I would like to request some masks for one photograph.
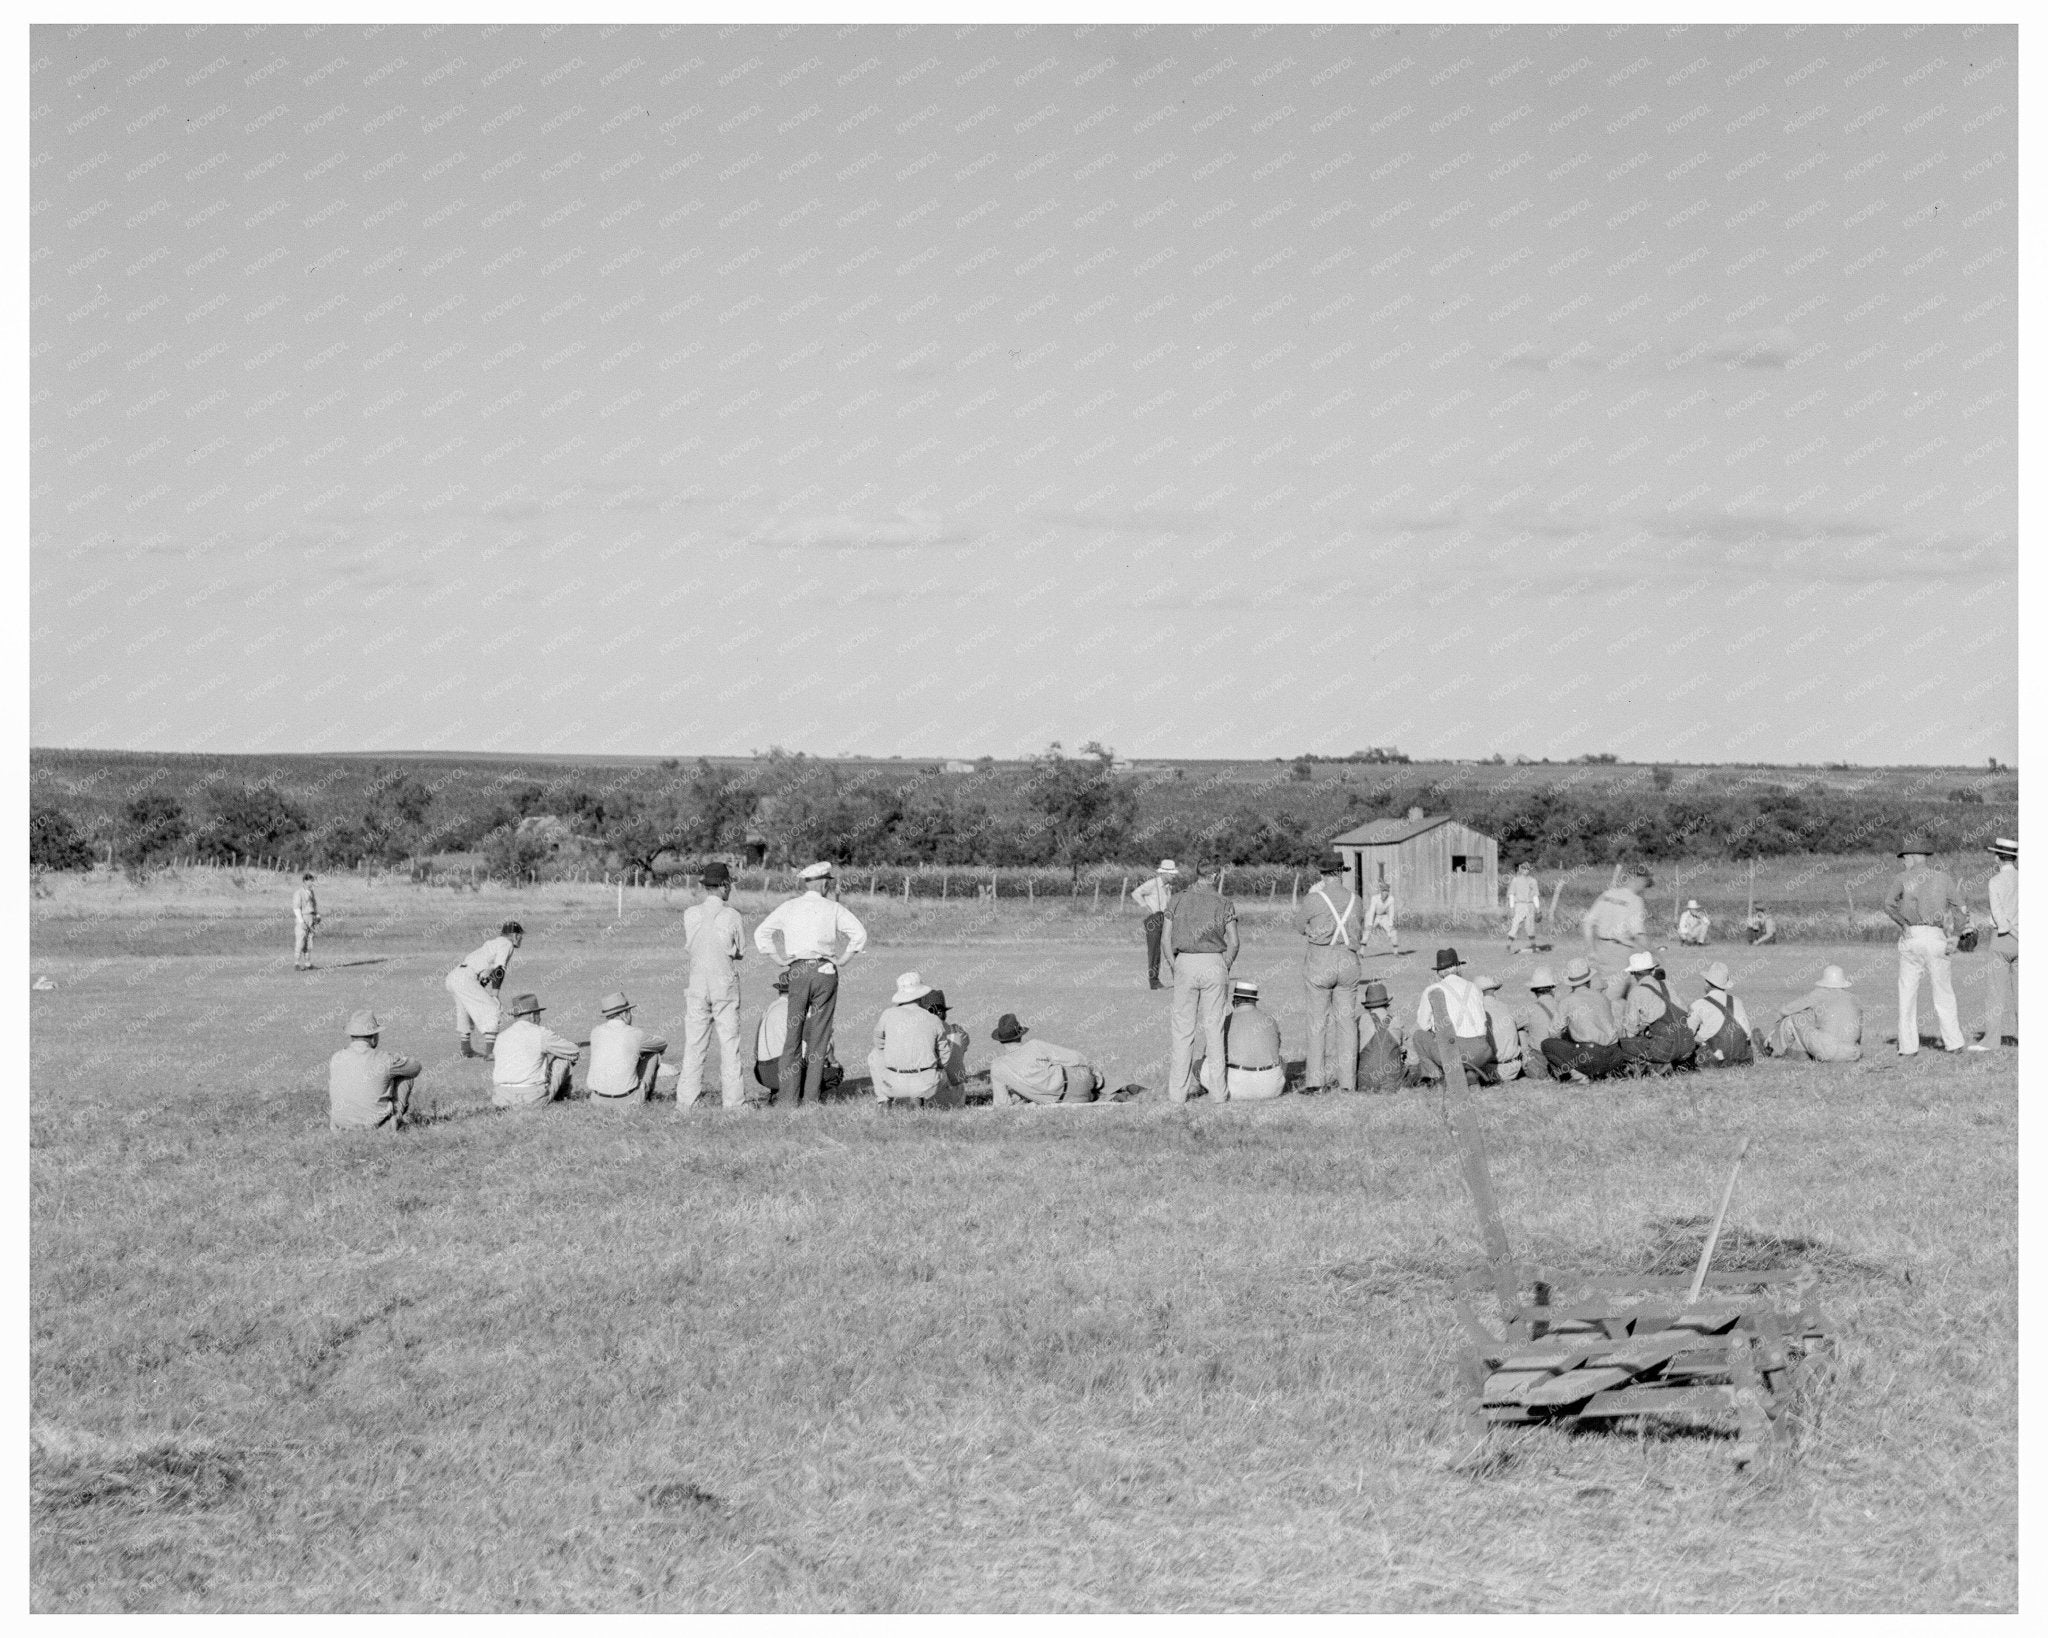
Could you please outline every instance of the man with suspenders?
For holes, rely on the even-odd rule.
[[[1336,1090],[1356,1091],[1358,1043],[1357,986],[1361,978],[1357,952],[1363,934],[1358,897],[1349,885],[1343,860],[1333,856],[1319,863],[1320,878],[1304,900],[1298,926],[1306,941],[1304,970],[1309,1016],[1304,1090],[1311,1093],[1330,1089],[1329,1070],[1333,1051]],[[1327,1044],[1334,1010],[1335,1043]]]

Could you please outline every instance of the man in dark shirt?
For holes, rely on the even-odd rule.
[[[1198,1028],[1205,1044],[1200,1085],[1219,1103],[1226,1092],[1223,1028],[1227,1007],[1227,982],[1239,948],[1236,907],[1202,879],[1191,864],[1181,878],[1183,885],[1168,905],[1162,940],[1167,973],[1173,985],[1168,1096],[1174,1103],[1184,1103],[1195,1093],[1195,1040]]]

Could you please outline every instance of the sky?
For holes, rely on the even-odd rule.
[[[2016,33],[2011,27],[301,27],[41,27],[31,32],[30,735],[36,745],[183,750],[1008,755],[1096,738],[1131,756],[1271,756],[1395,745],[1417,756],[1968,763],[2017,756]]]

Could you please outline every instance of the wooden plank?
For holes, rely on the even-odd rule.
[[[1690,1332],[1674,1333],[1667,1332],[1632,1340],[1620,1347],[1593,1354],[1587,1362],[1596,1367],[1621,1367],[1639,1373],[1663,1364],[1682,1351],[1694,1346],[1699,1339]]]
[[[1732,1388],[1727,1386],[1699,1386],[1672,1388],[1638,1385],[1605,1391],[1596,1395],[1576,1413],[1582,1419],[1642,1414],[1702,1414],[1731,1411],[1735,1408]]]
[[[1611,1389],[1631,1380],[1635,1373],[1625,1368],[1610,1368],[1573,1370],[1539,1383],[1525,1391],[1522,1402],[1532,1407],[1575,1404],[1605,1390]]]
[[[1652,1291],[1689,1289],[1691,1282],[1691,1275],[1616,1274],[1575,1277],[1572,1283],[1587,1290],[1605,1290]],[[1781,1267],[1767,1270],[1710,1270],[1705,1281],[1706,1288],[1792,1283],[1809,1276],[1810,1272],[1800,1267]]]
[[[1553,1374],[1544,1370],[1512,1371],[1502,1370],[1489,1376],[1481,1389],[1480,1400],[1486,1405],[1523,1403],[1528,1390],[1541,1382],[1551,1380]]]
[[[1527,1349],[1510,1354],[1500,1361],[1501,1370],[1561,1371],[1574,1368],[1611,1346],[1606,1338],[1583,1339],[1567,1349],[1549,1346]],[[1546,1337],[1546,1345],[1552,1340]]]

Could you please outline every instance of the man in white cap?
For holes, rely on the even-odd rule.
[[[1132,898],[1145,912],[1143,925],[1147,947],[1148,982],[1152,990],[1164,988],[1160,981],[1162,938],[1166,911],[1174,891],[1177,867],[1173,859],[1163,859],[1155,872],[1133,891]]]
[[[1194,1065],[1198,1055],[1202,1064],[1200,1084],[1216,1102],[1226,1096],[1222,1024],[1227,1013],[1227,983],[1240,946],[1236,907],[1190,868],[1186,884],[1171,901],[1162,935],[1165,964],[1173,983],[1168,1096],[1173,1103],[1186,1103],[1198,1087]],[[1202,1053],[1196,1054],[1197,1034],[1202,1038]]]
[[[1228,1101],[1263,1101],[1280,1096],[1286,1090],[1286,1066],[1277,1022],[1259,1006],[1259,985],[1249,980],[1232,981],[1232,1006],[1224,1024],[1225,1096]],[[1355,1000],[1346,1000],[1352,1011],[1355,1021]],[[1355,1047],[1352,1054],[1355,1080]]]
[[[1474,981],[1482,996],[1495,1059],[1493,1072],[1501,1083],[1520,1079],[1524,1071],[1523,1050],[1519,1026],[1505,1003],[1498,999],[1501,981],[1491,975],[1481,975]]]
[[[1356,1089],[1359,962],[1357,952],[1363,933],[1360,901],[1348,883],[1343,858],[1334,855],[1321,862],[1318,880],[1303,901],[1297,927],[1306,941],[1304,975],[1309,1011],[1304,1090],[1317,1093],[1332,1087],[1347,1093]]]
[[[1039,1104],[1098,1102],[1106,1082],[1082,1053],[1040,1040],[1024,1040],[1028,1030],[1012,1012],[1000,1017],[992,1035],[999,1049],[989,1066],[994,1106],[1000,1108],[1016,1101]]]
[[[1361,945],[1361,955],[1365,951],[1374,932],[1383,930],[1387,936],[1390,951],[1398,953],[1398,936],[1395,926],[1395,902],[1390,885],[1383,875],[1376,879],[1366,907],[1364,929]]]
[[[294,892],[292,906],[294,922],[294,970],[310,970],[313,966],[311,951],[312,935],[320,920],[315,893],[312,884],[316,878],[309,872],[303,875],[301,883]]]
[[[1454,948],[1442,948],[1435,954],[1436,981],[1424,989],[1418,1003],[1415,1032],[1411,1038],[1422,1080],[1436,1081],[1444,1077],[1431,997],[1441,994],[1467,1072],[1482,1083],[1492,1081],[1495,1056],[1483,994],[1462,972],[1464,963]]]
[[[1598,896],[1582,917],[1582,933],[1587,945],[1587,956],[1595,970],[1597,984],[1613,1005],[1621,1002],[1626,990],[1629,958],[1644,946],[1646,935],[1646,910],[1641,894],[1652,883],[1648,872],[1638,866],[1622,870],[1615,885]]]
[[[1742,1004],[1729,990],[1730,974],[1726,964],[1718,961],[1709,964],[1702,974],[1705,992],[1688,1010],[1687,1022],[1696,1043],[1696,1063],[1702,1067],[1732,1067],[1753,1063],[1754,1055],[1750,1021]]]
[[[1987,960],[1985,1021],[1981,1039],[1971,1044],[1970,1050],[1985,1051],[2007,1044],[2017,1045],[2018,1027],[2016,993],[2019,886],[2017,866],[2018,844],[2014,838],[1996,838],[1988,850],[2000,861],[1987,884],[1992,932]]]
[[[916,971],[899,974],[891,1001],[877,1019],[868,1064],[874,1097],[885,1105],[896,1099],[926,1101],[946,1085],[943,1049],[944,1025],[938,1017],[918,1003],[932,992]]]
[[[459,1046],[464,1057],[491,1056],[501,1020],[499,996],[508,963],[523,940],[523,928],[517,921],[506,921],[499,934],[471,952],[443,983],[454,999]],[[472,1046],[472,1032],[480,1037],[481,1049]]]
[[[1812,991],[1782,1012],[1765,1039],[1765,1049],[1774,1056],[1806,1058],[1822,1062],[1851,1062],[1861,1059],[1862,1016],[1860,1007],[1849,993],[1851,981],[1838,965],[1827,965]]]
[[[1516,952],[1518,936],[1526,933],[1526,947],[1533,948],[1536,941],[1536,929],[1542,901],[1542,888],[1527,860],[1519,862],[1508,886],[1507,896],[1511,918],[1507,936],[1508,947],[1511,953]]]
[[[1630,956],[1626,970],[1629,985],[1621,1025],[1620,1049],[1631,1062],[1652,1068],[1692,1068],[1697,1045],[1685,1012],[1678,1009],[1654,955],[1647,951],[1637,951]]]
[[[572,1069],[582,1053],[578,1044],[541,1025],[540,1016],[544,1009],[534,994],[516,995],[510,1007],[511,1020],[499,1032],[493,1057],[493,1105],[499,1108],[518,1108],[547,1103],[567,1094]]]
[[[613,991],[599,1002],[603,1021],[592,1030],[587,1083],[593,1105],[616,1106],[644,1104],[653,1091],[667,1041],[632,1024],[632,1004],[623,991]]]
[[[723,1107],[734,1108],[745,1098],[740,1059],[740,989],[737,970],[744,953],[743,924],[728,902],[732,888],[729,866],[712,860],[700,875],[704,899],[684,911],[683,932],[690,966],[685,998],[685,1034],[678,1089],[678,1108],[694,1104],[702,1093],[705,1051],[714,1026],[718,1034]]]
[[[380,1024],[374,1013],[366,1009],[354,1012],[348,1022],[349,1046],[332,1055],[329,1066],[330,1128],[395,1131],[408,1117],[412,1092],[422,1068],[420,1061],[379,1050]]]
[[[1680,944],[1704,947],[1707,943],[1712,919],[1701,907],[1698,899],[1689,899],[1678,921],[1677,936]]]
[[[1883,903],[1886,915],[1901,929],[1898,945],[1898,1054],[1906,1057],[1920,1051],[1918,993],[1923,973],[1931,990],[1943,1048],[1951,1053],[1963,1050],[1967,1044],[1959,1020],[1952,982],[1950,957],[1957,944],[1950,925],[1970,925],[1970,916],[1951,875],[1931,866],[1933,850],[1925,836],[1905,837],[1897,851],[1905,866]]]
[[[789,1106],[821,1102],[824,1071],[831,1044],[838,988],[838,969],[865,949],[868,934],[858,919],[836,902],[836,879],[831,863],[817,861],[798,873],[805,891],[782,903],[756,926],[756,947],[788,970],[788,1019],[779,1070],[780,1101]],[[847,940],[843,954],[838,950],[841,935]]]

